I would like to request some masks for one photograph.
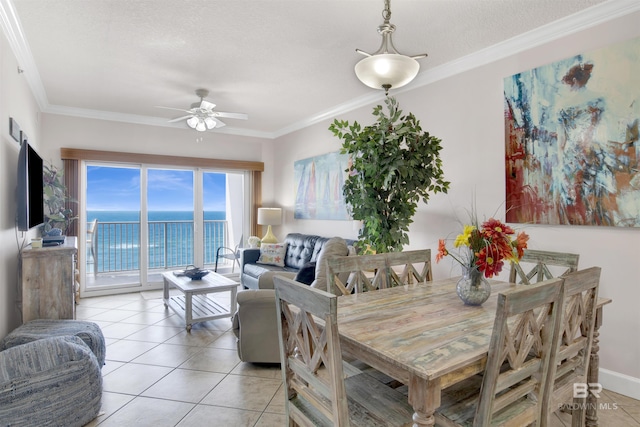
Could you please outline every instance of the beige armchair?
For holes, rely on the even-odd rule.
[[[280,363],[277,321],[275,305],[275,291],[271,289],[263,289],[259,290],[245,290],[237,293],[238,310],[233,318],[233,332],[237,338],[237,349],[239,358],[244,362],[261,363]]]
[[[248,289],[237,293],[238,310],[232,319],[233,325],[232,329],[237,339],[237,349],[239,358],[244,362],[261,363],[280,363],[279,342],[275,297],[275,291],[271,289]],[[344,238],[335,237],[328,240],[318,256],[315,268],[315,279],[309,286],[323,290],[327,290],[327,259],[333,256],[344,256],[350,253]],[[283,273],[274,273],[278,275]]]

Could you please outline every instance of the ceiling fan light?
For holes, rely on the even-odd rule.
[[[199,122],[199,119],[196,117],[194,116],[190,118],[187,121],[188,126],[195,129]]]
[[[207,130],[207,128],[203,120],[199,119],[198,122],[198,123],[195,128],[198,131],[202,132]]]
[[[216,127],[216,122],[210,117],[208,117],[204,119],[204,122],[207,128],[208,129],[212,129]]]
[[[361,82],[370,87],[376,89],[399,88],[411,82],[418,74],[420,67],[419,63],[414,59],[405,55],[384,53],[370,56],[363,59],[356,64],[355,69],[356,75]]]

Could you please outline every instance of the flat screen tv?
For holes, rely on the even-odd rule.
[[[22,231],[26,231],[44,223],[44,203],[43,160],[38,154],[27,142],[23,142],[20,150],[18,162],[17,193],[17,220],[18,230]]]

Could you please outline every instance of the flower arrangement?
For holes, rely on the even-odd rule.
[[[449,256],[466,268],[476,267],[488,279],[501,272],[505,260],[509,261],[518,262],[522,257],[526,248],[529,237],[525,232],[521,232],[516,235],[512,228],[491,217],[480,226],[469,224],[464,225],[462,233],[457,236],[454,242],[454,248],[465,248],[457,256],[448,250],[444,239],[439,239],[438,252],[435,259],[438,263],[444,256]]]
[[[248,239],[248,244],[250,248],[256,248],[260,246],[261,240],[259,237],[255,236],[250,236]]]

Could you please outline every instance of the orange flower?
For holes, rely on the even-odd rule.
[[[443,257],[448,255],[449,254],[447,249],[446,248],[445,240],[441,239],[439,241],[438,248],[438,252],[435,258],[438,263]]]
[[[524,255],[524,251],[527,247],[527,243],[529,239],[529,236],[524,232],[519,232],[515,241],[515,247],[517,252],[517,256],[518,260]]]

